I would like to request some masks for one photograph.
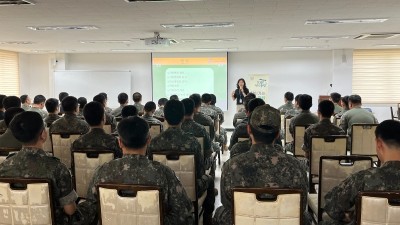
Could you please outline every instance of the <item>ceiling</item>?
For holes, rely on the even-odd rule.
[[[128,3],[123,0],[34,0],[35,5],[5,6],[0,7],[0,49],[22,52],[35,53],[57,52],[62,53],[73,53],[110,52],[114,49],[141,50],[156,52],[194,52],[196,48],[220,48],[226,51],[279,51],[286,50],[283,46],[315,46],[313,50],[382,48],[375,45],[384,44],[400,44],[400,38],[395,38],[384,40],[354,40],[353,37],[366,33],[383,32],[400,32],[400,0],[239,0],[208,0],[193,2],[168,2],[150,3],[146,2]],[[316,19],[352,19],[355,18],[388,18],[387,22],[372,24],[341,24],[305,25],[305,20]],[[178,29],[161,28],[160,24],[181,23],[204,23],[206,22],[233,22],[235,27],[225,28]],[[27,26],[58,26],[61,25],[94,25],[100,29],[94,30],[76,30],[36,31],[27,29]],[[152,37],[154,32],[160,32],[162,37],[175,39],[180,43],[167,46],[147,46],[139,38]],[[345,39],[305,40],[292,40],[293,36],[344,36],[352,37]],[[229,38],[234,40],[223,42],[182,42],[181,39],[222,39]],[[88,43],[84,44],[80,42],[87,40],[121,40],[132,41],[129,43]],[[33,42],[28,44],[6,43],[11,41]]]

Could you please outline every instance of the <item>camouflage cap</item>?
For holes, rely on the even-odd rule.
[[[280,111],[272,107],[268,104],[264,104],[266,105],[259,106],[252,112],[249,123],[251,127],[263,133],[268,133],[272,131],[271,127],[275,130],[279,130],[280,128],[281,120],[280,115]]]

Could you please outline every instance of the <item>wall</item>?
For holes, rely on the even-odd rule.
[[[268,103],[277,108],[283,104],[283,96],[286,91],[291,91],[295,94],[308,93],[313,97],[313,111],[317,111],[318,95],[325,95],[335,91],[345,95],[351,94],[352,56],[352,50],[327,50],[325,51],[298,51],[264,52],[235,52],[229,54],[228,63],[228,94],[235,89],[237,80],[242,77],[246,79],[251,74],[270,74],[270,81]],[[21,54],[20,60],[21,80],[21,92],[33,95],[41,93],[47,96],[54,96],[52,85],[53,69],[80,70],[132,70],[132,87],[131,94],[136,91],[142,93],[144,102],[152,100],[151,83],[151,55],[147,53],[139,54],[126,53],[122,54],[100,54],[76,54],[54,55],[33,55]],[[224,127],[233,127],[231,123],[235,110],[235,103],[229,99],[230,104],[225,114],[226,120]],[[380,121],[390,118],[388,107],[373,107],[374,112]]]

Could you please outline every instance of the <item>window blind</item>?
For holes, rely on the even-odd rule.
[[[0,94],[3,94],[8,96],[10,95],[14,95],[19,96],[19,91],[20,87],[19,82],[19,72],[18,53],[8,51],[0,50]]]
[[[391,104],[400,102],[400,49],[381,49],[379,50],[354,50],[353,55],[353,63],[352,92],[361,96],[363,103],[378,104]]]

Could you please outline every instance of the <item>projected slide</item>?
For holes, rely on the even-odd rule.
[[[178,95],[180,99],[186,98],[195,93],[201,94],[206,93],[214,93],[217,97],[217,106],[224,110],[227,110],[227,59],[226,54],[221,57],[153,57],[152,62],[153,88],[153,100],[156,101],[160,98],[164,97],[168,98],[172,95]]]

